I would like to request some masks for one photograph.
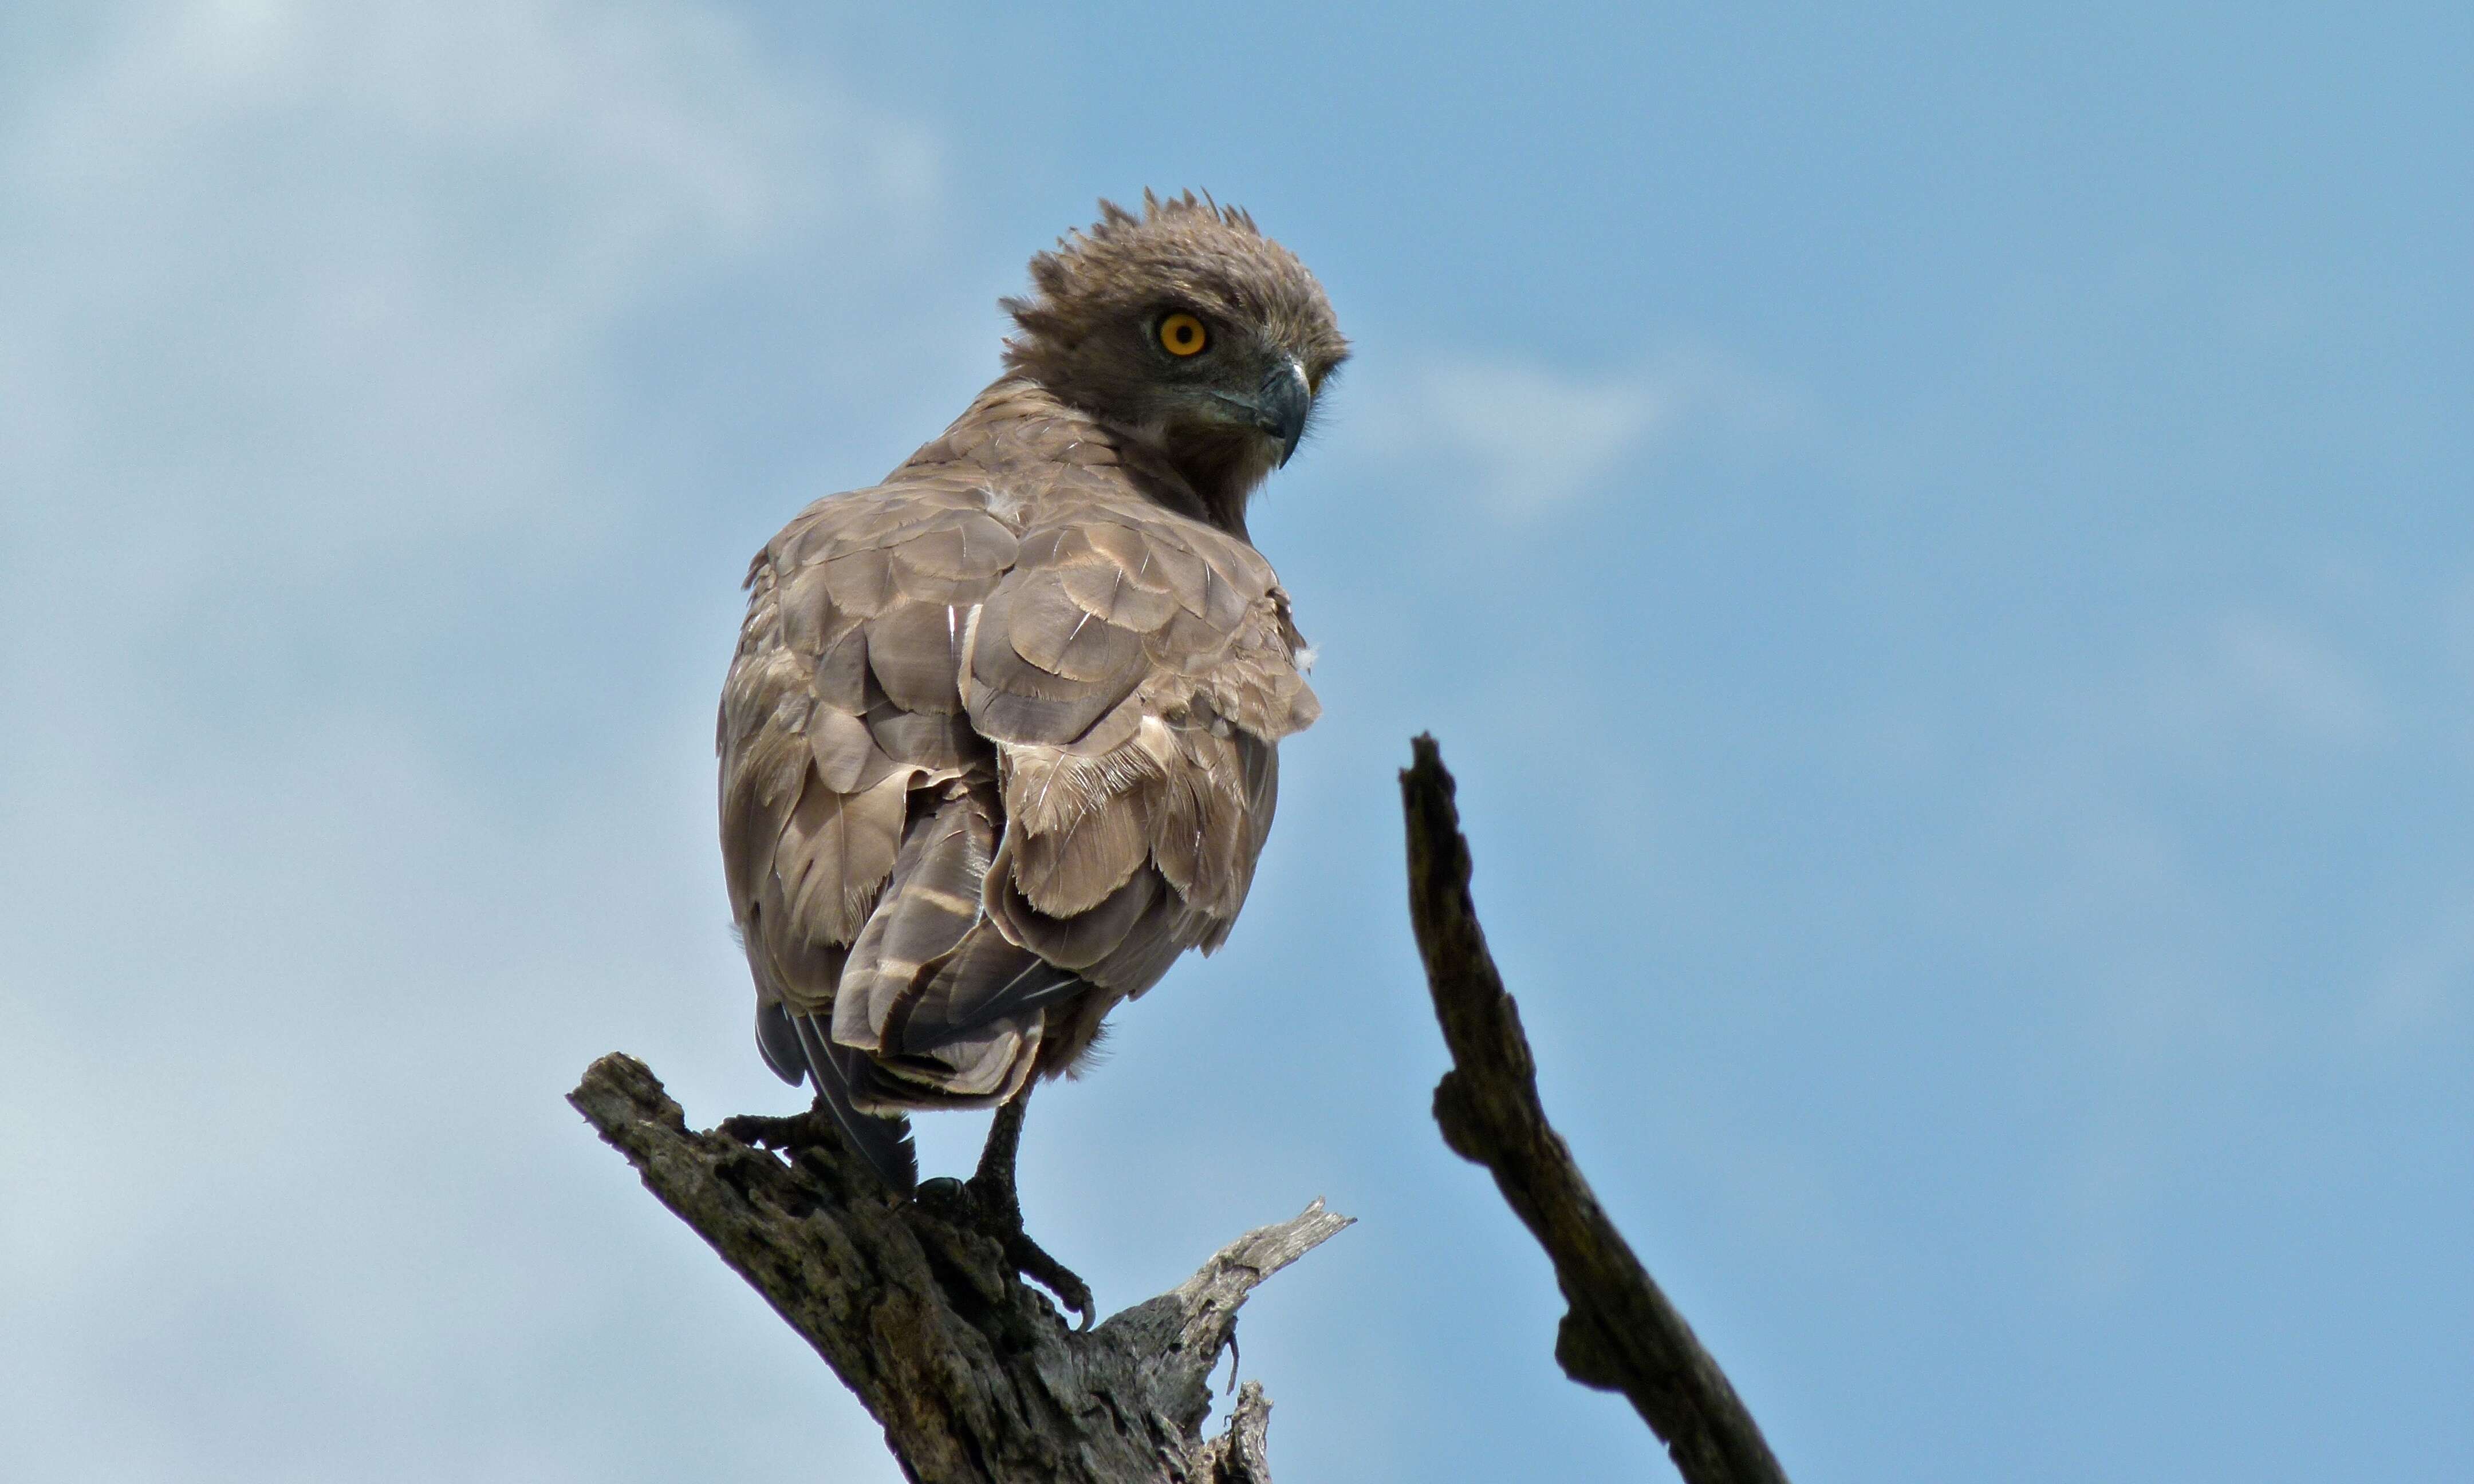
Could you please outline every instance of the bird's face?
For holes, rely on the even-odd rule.
[[[1271,326],[1176,299],[1167,299],[1127,326],[1139,341],[1146,372],[1130,389],[1129,425],[1155,433],[1159,446],[1178,462],[1245,467],[1248,486],[1288,462],[1307,430],[1319,384],[1330,367],[1307,364],[1314,348],[1285,343]]]
[[[1148,202],[1145,218],[1117,212],[1062,251],[1033,260],[1040,299],[1007,302],[1026,334],[1009,344],[1008,360],[1060,396],[1163,453],[1212,506],[1241,521],[1245,498],[1273,469],[1286,464],[1308,430],[1319,394],[1347,352],[1321,288],[1286,250],[1256,232],[1249,219],[1191,202]]]
[[[1320,386],[1334,367],[1327,348],[1243,310],[1233,295],[1208,293],[1189,279],[1183,292],[1162,293],[1091,317],[1077,339],[1045,347],[1041,378],[1050,388],[1165,454],[1200,491],[1241,497],[1292,457],[1308,429]]]

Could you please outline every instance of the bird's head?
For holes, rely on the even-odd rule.
[[[1002,301],[1019,328],[1005,346],[1008,370],[1034,379],[1061,399],[1166,455],[1225,523],[1242,531],[1245,500],[1272,469],[1285,464],[1305,433],[1319,394],[1348,352],[1322,286],[1292,252],[1259,231],[1249,214],[1188,194],[1164,200],[1146,191],[1141,216],[1103,201],[1101,221],[1031,259],[1032,295]]]

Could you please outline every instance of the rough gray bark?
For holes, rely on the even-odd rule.
[[[813,1347],[877,1419],[898,1462],[918,1484],[1270,1484],[1263,1447],[1270,1404],[1254,1382],[1242,1389],[1225,1434],[1203,1439],[1210,1373],[1232,1339],[1238,1311],[1255,1285],[1351,1223],[1315,1203],[1292,1220],[1249,1233],[1224,1248],[1186,1282],[1079,1333],[1003,1262],[998,1242],[895,1196],[813,1116],[730,1120],[717,1130],[695,1133],[644,1064],[615,1054],[595,1061],[569,1100],[638,1169],[646,1187],[702,1237]]]
[[[1451,1150],[1490,1168],[1503,1196],[1550,1257],[1568,1308],[1558,1332],[1556,1357],[1570,1377],[1587,1386],[1622,1392],[1660,1438],[1688,1484],[1785,1484],[1785,1474],[1732,1385],[1610,1221],[1539,1101],[1534,1060],[1516,1011],[1488,949],[1469,892],[1472,860],[1459,826],[1454,784],[1430,735],[1413,739],[1413,765],[1402,772],[1411,914],[1437,1015],[1455,1064],[1435,1089],[1433,1113]]]

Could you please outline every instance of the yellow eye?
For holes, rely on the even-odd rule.
[[[1206,347],[1208,337],[1204,324],[1191,313],[1178,312],[1168,315],[1158,323],[1157,334],[1160,345],[1172,355],[1189,357],[1200,353]]]

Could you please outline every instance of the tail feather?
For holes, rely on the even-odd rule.
[[[1073,970],[1059,969],[1005,940],[991,922],[982,922],[971,930],[960,950],[934,968],[894,1007],[885,1028],[886,1043],[904,1053],[921,1056],[1018,1019],[1030,1020],[1043,1009],[1088,988]]]
[[[1047,1010],[1089,989],[1073,969],[1057,968],[1009,940],[983,908],[983,883],[996,845],[995,802],[985,788],[958,781],[909,830],[891,878],[855,945],[840,979],[830,1022],[829,1042],[852,1056],[846,1087],[860,1109],[955,1103],[982,1106],[1012,1094],[1030,1076]]]
[[[861,1059],[861,1054],[832,1044],[828,1029],[812,1017],[790,1017],[819,1096],[851,1146],[863,1157],[888,1185],[906,1196],[915,1188],[918,1163],[907,1118],[861,1113],[852,1102],[850,1070],[840,1064],[842,1058]]]
[[[994,842],[988,802],[958,782],[936,808],[913,821],[890,877],[840,974],[833,1020],[834,1039],[842,1044],[872,1051],[885,1050],[884,1031],[899,1003],[962,947],[978,921],[981,881]]]
[[[808,1070],[804,1049],[787,1010],[776,1000],[761,999],[756,1012],[755,1032],[761,1054],[769,1068],[785,1082],[794,1087],[807,1080]]]

